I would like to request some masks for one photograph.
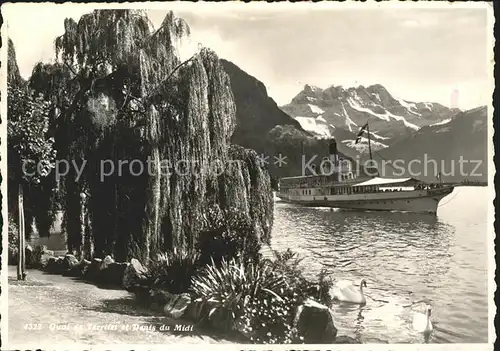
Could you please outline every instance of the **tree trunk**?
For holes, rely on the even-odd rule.
[[[25,280],[26,275],[25,270],[25,226],[24,213],[23,188],[22,184],[19,184],[18,200],[19,210],[19,226],[18,255],[17,278],[19,280]]]
[[[94,249],[92,239],[91,225],[89,215],[88,207],[86,207],[85,215],[85,219],[84,246],[83,257],[88,260],[92,260],[92,259],[94,255]]]
[[[82,240],[81,249],[82,247],[81,258],[91,260],[93,256],[93,248],[90,227],[88,203],[87,195],[82,190],[81,197],[81,209],[80,207],[81,213],[81,236]]]

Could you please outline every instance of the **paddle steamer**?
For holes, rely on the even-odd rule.
[[[319,174],[304,176],[280,178],[277,197],[283,201],[310,206],[327,207],[360,210],[403,211],[436,214],[439,202],[453,191],[454,187],[443,184],[438,174],[439,183],[426,183],[414,178],[384,178],[378,176],[378,172],[375,168],[365,169],[364,175],[358,176],[353,170],[353,161],[340,158],[338,154],[336,142],[332,139],[330,143],[329,156],[324,159],[320,166]],[[358,139],[363,132],[368,132],[368,143],[370,154],[372,160],[369,132],[362,129],[358,135]],[[366,124],[363,128],[368,129]]]

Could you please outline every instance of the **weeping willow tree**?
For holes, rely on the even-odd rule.
[[[242,181],[234,186],[230,185],[231,179],[210,171],[214,164],[227,164],[232,156],[228,154],[230,138],[235,126],[235,106],[228,78],[214,52],[201,48],[189,60],[181,61],[177,52],[178,43],[190,33],[187,23],[169,12],[158,29],[154,29],[143,11],[121,10],[97,10],[84,16],[77,22],[71,19],[65,19],[65,33],[55,40],[57,63],[53,65],[36,65],[30,83],[56,106],[54,130],[59,157],[85,165],[83,176],[78,178],[73,168],[64,179],[65,224],[68,236],[68,249],[86,256],[111,254],[120,261],[134,257],[145,260],[157,252],[177,248],[194,249],[206,209],[213,205],[235,206],[236,197],[228,194],[241,193],[245,211],[250,219],[267,216],[272,203],[270,196],[263,199],[253,191],[252,184]],[[255,221],[258,230],[268,236],[273,219]],[[261,176],[252,178],[253,182],[269,182],[264,171],[255,169]],[[88,252],[88,242],[90,236],[95,252]],[[260,203],[264,210],[256,210]]]

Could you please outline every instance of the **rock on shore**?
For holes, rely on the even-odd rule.
[[[327,307],[314,301],[315,300],[308,299],[297,309],[294,325],[296,342],[310,344],[315,344],[334,343],[337,335],[337,330],[334,324],[334,318],[333,311]]]

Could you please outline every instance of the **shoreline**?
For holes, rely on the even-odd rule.
[[[100,270],[88,273],[96,268],[94,259],[90,264],[80,262],[71,268],[63,268],[63,262],[68,261],[69,254],[64,257],[49,257],[45,267],[30,267],[26,281],[17,281],[14,277],[15,266],[9,266],[9,289],[16,289],[16,286],[43,286],[45,280],[58,282],[53,287],[57,290],[59,285],[65,286],[69,284],[72,288],[72,292],[78,295],[81,289],[77,286],[88,288],[90,285],[94,291],[98,291],[98,295],[111,291],[128,297],[124,298],[105,301],[109,304],[125,303],[128,309],[127,315],[132,315],[145,317],[153,315],[169,321],[167,326],[122,325],[110,324],[93,325],[84,321],[80,323],[59,320],[44,328],[54,328],[53,332],[69,332],[73,331],[77,333],[94,332],[116,332],[125,331],[161,332],[165,333],[202,334],[212,338],[220,338],[232,343],[253,344],[268,344],[266,343],[252,341],[252,337],[241,329],[233,327],[228,331],[216,320],[207,322],[196,313],[198,303],[190,298],[187,304],[181,301],[184,294],[176,295],[160,289],[145,287],[141,289],[127,288],[122,284],[108,284],[109,279],[106,275],[115,270],[108,271],[112,265]],[[336,335],[336,328],[331,324],[335,331],[333,339],[325,335],[328,340],[322,343],[362,343],[348,336]],[[313,307],[318,306],[326,311],[330,311],[329,307],[311,301]],[[127,263],[122,280],[124,282],[127,268],[134,266],[135,262]],[[308,307],[308,298],[301,304]],[[24,325],[29,324],[33,321],[25,320]],[[180,308],[182,313],[176,313]],[[312,343],[306,340],[302,343]],[[95,273],[104,275],[100,277]],[[15,307],[10,307],[16,312]],[[106,258],[99,263],[105,262]],[[51,286],[49,282],[46,286]]]
[[[183,331],[159,331],[161,325],[170,325],[173,330],[175,325],[189,325],[189,322],[172,320],[160,313],[141,307],[132,294],[122,289],[101,288],[87,282],[55,274],[49,274],[37,269],[29,269],[26,281],[15,281],[15,267],[9,266],[8,272],[9,278],[8,286],[9,292],[9,345],[14,346],[21,346],[25,340],[36,340],[31,345],[53,342],[97,344],[124,343],[132,344],[143,343],[173,344],[182,343],[235,343],[227,338],[194,328],[193,332]],[[129,331],[115,327],[130,325]],[[58,326],[58,330],[50,330],[51,324]],[[157,330],[152,332],[148,326],[155,326]],[[105,330],[104,326],[114,326]],[[66,325],[73,326],[67,329]],[[137,326],[134,330],[133,325]]]

